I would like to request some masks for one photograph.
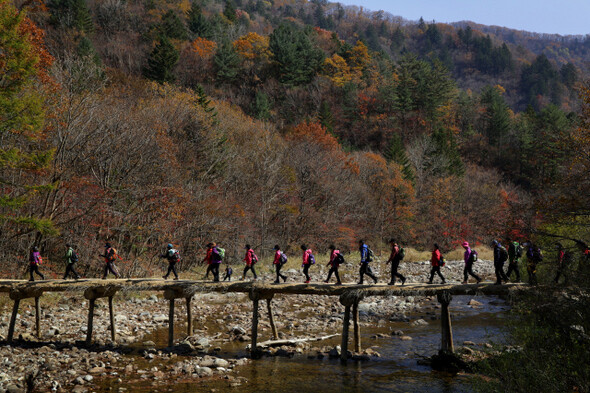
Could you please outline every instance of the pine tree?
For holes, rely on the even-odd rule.
[[[197,103],[204,111],[204,112],[208,114],[210,119],[212,119],[214,123],[216,122],[217,112],[215,108],[211,105],[211,101],[208,97],[203,87],[198,83],[194,89],[197,95]]]
[[[260,91],[257,91],[253,105],[253,114],[255,118],[262,120],[266,120],[270,119],[271,115],[271,104],[268,95]]]
[[[223,14],[231,23],[235,23],[237,20],[236,8],[232,0],[226,0],[223,12]]]
[[[173,71],[179,59],[179,54],[178,52],[166,36],[160,36],[159,40],[148,58],[148,63],[144,70],[144,75],[148,78],[152,79],[161,83],[168,82],[174,82],[176,78],[173,74]]]
[[[328,102],[324,100],[321,103],[319,108],[318,119],[320,123],[329,133],[333,133],[333,121],[334,123],[333,117],[330,106]]]
[[[185,26],[182,21],[179,17],[173,10],[169,10],[162,18],[159,29],[161,33],[169,38],[181,40],[186,40],[188,36]]]
[[[80,40],[76,49],[77,55],[82,58],[89,58],[95,65],[100,66],[102,62],[91,41],[84,35]]]
[[[389,145],[387,149],[384,153],[385,158],[398,164],[402,167],[403,178],[410,181],[414,181],[414,174],[411,163],[408,158],[401,136],[395,132],[390,140]]]
[[[214,64],[218,81],[224,83],[231,83],[237,78],[240,62],[239,56],[235,51],[232,44],[228,39],[224,39],[217,51],[214,58]]]
[[[201,7],[197,4],[198,3],[194,1],[188,14],[188,24],[189,28],[193,34],[197,37],[203,37],[201,38],[211,39],[213,34],[213,27],[202,12]]]
[[[484,119],[485,125],[484,131],[488,139],[488,143],[492,146],[498,147],[502,143],[509,132],[511,127],[511,122],[509,108],[504,99],[500,90],[496,87],[487,86],[482,92],[481,98],[481,102],[485,109]]]
[[[47,3],[50,13],[50,23],[60,26],[77,29],[86,33],[92,33],[94,30],[93,22],[85,0],[52,0]]]

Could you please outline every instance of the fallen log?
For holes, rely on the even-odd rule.
[[[257,344],[257,347],[265,348],[269,347],[288,346],[294,346],[300,343],[316,341],[321,341],[329,339],[341,335],[339,334],[333,334],[325,336],[317,337],[310,337],[294,339],[271,340],[263,342]],[[250,343],[247,347],[247,349],[250,349]]]

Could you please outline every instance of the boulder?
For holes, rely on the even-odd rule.
[[[468,303],[468,305],[474,307],[478,307],[483,305],[482,303],[473,299],[471,299]]]

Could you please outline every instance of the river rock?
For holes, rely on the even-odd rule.
[[[154,322],[159,323],[163,323],[168,322],[168,318],[166,315],[162,314],[156,314],[158,315],[154,315],[153,320]]]
[[[340,346],[336,346],[330,350],[328,354],[330,358],[339,358],[341,355],[341,348]]]
[[[200,377],[205,377],[212,376],[213,374],[213,372],[211,368],[207,367],[199,367],[195,369],[195,371],[198,375]]]
[[[424,319],[419,319],[412,322],[411,323],[412,326],[421,326],[428,325],[428,321],[427,323]]]
[[[6,393],[24,393],[25,391],[24,389],[14,384],[9,384],[6,389]]]
[[[475,346],[476,344],[474,342],[470,341],[465,341],[464,340],[463,345],[468,346]]]
[[[473,299],[471,299],[468,303],[468,305],[473,307],[475,307],[473,306],[478,307],[483,305],[482,303]]]
[[[400,340],[404,341],[408,341],[412,340],[412,337],[408,336],[400,336]]]
[[[393,330],[391,333],[391,335],[399,336],[403,336],[404,334],[405,333],[401,330]]]
[[[216,358],[214,361],[214,367],[221,368],[226,368],[228,367],[230,363],[227,360],[219,358]]]
[[[231,330],[232,333],[238,335],[245,335],[247,333],[245,329],[239,326],[233,326]]]

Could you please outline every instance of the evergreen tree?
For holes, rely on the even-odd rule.
[[[561,81],[566,87],[570,88],[574,87],[574,86],[578,79],[578,72],[575,66],[571,62],[567,62],[569,63],[563,65],[560,70]]]
[[[278,79],[282,83],[295,86],[309,83],[313,78],[322,65],[324,57],[323,51],[313,45],[308,35],[291,24],[281,24],[270,36],[269,48],[276,66],[276,71]]]
[[[329,133],[333,133],[333,121],[334,123],[333,117],[329,103],[326,101],[324,99],[321,103],[319,108],[318,119],[320,123]]]
[[[536,110],[540,109],[537,99],[538,95],[545,96],[551,96],[552,91],[555,87],[555,83],[558,77],[558,73],[544,54],[540,54],[530,66],[525,66],[522,71],[519,87],[525,103],[533,105]]]
[[[148,59],[147,67],[144,68],[144,76],[161,83],[168,82],[174,82],[176,78],[173,74],[173,71],[179,59],[179,53],[166,36],[161,36],[151,53]]]
[[[390,49],[394,52],[396,52],[400,50],[403,46],[405,39],[405,35],[399,26],[394,31],[391,38],[391,44]]]
[[[50,23],[54,25],[70,28],[74,28],[87,33],[92,33],[94,30],[94,26],[85,0],[51,0],[47,3],[50,13]]]
[[[488,143],[492,146],[499,147],[509,133],[511,127],[510,110],[498,88],[487,86],[482,90],[481,100],[482,104],[485,108],[485,113],[483,117],[484,121],[484,132],[488,139]]]
[[[200,37],[208,39],[211,39],[213,34],[213,27],[202,12],[201,7],[196,3],[198,2],[193,2],[189,11],[188,16],[188,26],[190,30],[196,37]]]
[[[102,64],[101,60],[96,51],[91,41],[84,35],[80,40],[76,49],[77,55],[82,58],[89,58],[95,64],[99,66]]]
[[[208,97],[202,85],[199,84],[198,83],[194,89],[197,95],[197,103],[209,116],[214,122],[216,122],[217,112],[215,108],[211,105],[211,101]]]
[[[257,91],[255,97],[252,110],[254,117],[261,120],[269,120],[271,116],[271,104],[268,95],[260,91]]]
[[[214,64],[218,81],[224,83],[230,83],[234,82],[238,74],[240,62],[239,56],[235,51],[231,42],[227,38],[222,41],[214,57]]]
[[[169,38],[181,40],[186,40],[188,36],[186,28],[184,24],[177,14],[173,10],[169,10],[162,18],[159,29],[161,33]]]
[[[455,138],[452,132],[441,128],[434,131],[431,137],[436,147],[432,154],[445,157],[448,164],[447,165],[446,170],[447,174],[461,176],[465,173],[465,167],[462,161],[460,152],[459,152]]]
[[[402,167],[403,178],[410,181],[414,181],[414,174],[411,162],[409,160],[400,134],[394,133],[390,141],[387,149],[384,153],[385,158],[398,164]]]
[[[223,12],[223,14],[231,23],[235,23],[237,21],[236,8],[232,0],[226,0]]]

